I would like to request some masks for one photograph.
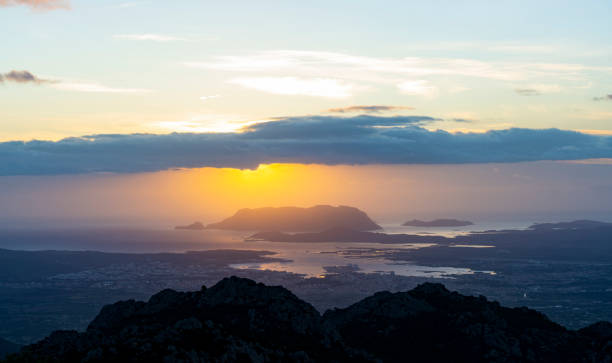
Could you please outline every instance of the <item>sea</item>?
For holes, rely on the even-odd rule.
[[[401,262],[385,259],[385,252],[410,249],[431,248],[436,244],[416,243],[392,244],[349,242],[289,243],[245,240],[254,232],[214,230],[175,230],[171,227],[163,228],[145,228],[105,227],[70,228],[0,228],[0,248],[6,249],[35,251],[42,250],[94,251],[128,253],[178,253],[218,249],[259,250],[275,252],[273,256],[284,260],[280,262],[260,263],[251,263],[247,261],[230,265],[234,269],[252,269],[282,271],[301,274],[307,277],[322,277],[327,273],[341,269],[369,273],[385,273],[407,276],[446,278],[458,275],[480,273],[494,274],[496,271],[474,271],[468,268],[431,266],[424,266],[409,262]],[[527,228],[532,222],[519,222],[484,223],[461,227],[407,227],[397,223],[382,224],[382,232],[396,234],[400,233],[424,235],[440,235],[449,237],[478,231]],[[457,248],[476,248],[485,246],[471,245],[458,245]]]

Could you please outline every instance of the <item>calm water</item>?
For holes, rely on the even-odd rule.
[[[0,248],[24,250],[91,250],[109,252],[144,253],[161,252],[179,252],[218,249],[241,249],[274,251],[278,257],[291,261],[259,264],[239,263],[231,266],[238,269],[260,269],[293,272],[312,277],[320,276],[326,272],[347,269],[368,273],[393,273],[406,276],[450,277],[453,275],[477,273],[467,268],[439,267],[424,266],[387,260],[382,252],[390,249],[394,250],[424,248],[430,248],[430,244],[405,244],[345,243],[330,242],[322,243],[307,243],[245,242],[244,238],[252,234],[248,232],[239,232],[208,230],[204,231],[143,230],[101,228],[97,229],[78,229],[0,230]],[[525,228],[532,223],[506,223],[447,228],[419,228],[383,225],[385,233],[435,234],[450,236],[481,230],[496,229]],[[495,273],[492,271],[482,271],[478,273]]]

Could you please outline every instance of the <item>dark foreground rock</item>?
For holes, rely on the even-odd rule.
[[[408,292],[394,293],[380,292],[345,309],[336,309],[321,316],[313,307],[282,287],[270,287],[245,279],[233,277],[223,280],[211,288],[195,292],[180,292],[165,290],[151,297],[148,302],[124,301],[105,306],[85,332],[57,331],[38,343],[25,347],[20,353],[9,358],[8,362],[98,362],[121,361],[156,362],[277,362],[349,362],[372,361],[401,362],[610,362],[612,358],[612,323],[601,322],[578,331],[567,330],[536,311],[525,308],[505,308],[482,297],[471,297],[448,291],[443,285],[426,283]]]

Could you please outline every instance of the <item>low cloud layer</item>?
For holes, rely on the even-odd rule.
[[[29,6],[35,9],[39,10],[43,10],[64,9],[69,8],[69,1],[65,0],[0,0],[0,7],[23,5]]]
[[[51,80],[42,79],[37,77],[28,71],[19,71],[13,70],[7,73],[0,74],[0,83],[5,81],[19,83],[23,83],[21,84],[28,83],[38,84],[49,83],[55,83]]]
[[[162,135],[140,134],[118,135],[98,135],[66,139],[59,141],[0,142],[0,175],[72,174],[77,173],[108,172],[126,173],[209,166],[215,167],[254,168],[259,164],[277,162],[334,164],[417,164],[513,162],[544,160],[573,160],[612,157],[612,137],[553,129],[520,129],[494,130],[483,133],[454,133],[427,130],[422,126],[437,119],[424,116],[385,117],[363,115],[355,117],[311,116],[285,118],[249,126],[241,133],[178,133]]]
[[[379,113],[392,111],[413,110],[413,107],[401,106],[374,105],[354,105],[356,106],[351,106],[339,108],[332,108],[327,110],[327,112],[334,113]]]

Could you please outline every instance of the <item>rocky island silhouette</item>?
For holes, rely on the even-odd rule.
[[[295,232],[320,231],[336,227],[346,228],[359,231],[381,230],[381,226],[377,224],[364,212],[356,208],[347,206],[339,206],[319,205],[308,208],[292,207],[270,207],[250,209],[249,208],[241,209],[232,216],[220,222],[207,225],[207,229],[245,230],[250,231],[276,231]]]

